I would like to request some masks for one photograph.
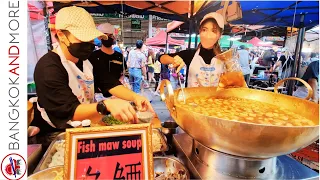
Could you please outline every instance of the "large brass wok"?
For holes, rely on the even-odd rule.
[[[238,156],[257,158],[268,158],[291,153],[307,146],[319,138],[319,105],[310,101],[286,95],[270,92],[245,88],[233,88],[219,89],[211,87],[184,88],[184,93],[187,98],[199,96],[231,97],[235,97],[253,100],[276,105],[297,113],[315,122],[318,125],[314,126],[292,127],[265,125],[234,121],[211,117],[196,113],[183,108],[176,103],[179,101],[183,102],[182,89],[173,90],[169,81],[163,79],[160,90],[162,99],[165,100],[166,105],[169,110],[172,117],[182,129],[196,140],[208,147],[222,152]],[[168,93],[164,94],[164,89],[166,85]],[[304,84],[311,88],[307,83],[303,81]],[[308,99],[313,93],[309,92]],[[276,86],[284,82],[280,81]],[[287,78],[297,80],[297,78]]]

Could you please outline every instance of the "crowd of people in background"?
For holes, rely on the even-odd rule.
[[[140,58],[137,58],[137,50],[144,41],[136,41],[141,43],[139,46],[133,47],[127,46],[121,52],[128,66],[128,77],[130,80],[130,84],[134,92],[139,93],[145,89],[152,91],[152,94],[159,96],[160,82],[164,79],[171,81],[174,89],[184,86],[184,83],[186,75],[186,68],[181,69],[180,73],[175,71],[177,70],[169,65],[161,64],[159,57],[164,54],[165,54],[164,49],[155,49],[148,47],[142,50],[140,54]],[[295,59],[295,54],[284,48],[278,53],[272,49],[262,50],[261,49],[255,50],[251,50],[242,45],[236,49],[238,56],[239,63],[241,67],[244,78],[249,87],[250,79],[254,74],[254,68],[257,66],[262,66],[267,67],[265,72],[272,74],[272,73],[276,74],[277,79],[283,79],[291,76],[291,71],[294,65]],[[302,78],[310,64],[315,61],[319,61],[319,54],[314,52],[307,54],[302,52],[298,76]],[[135,63],[131,62],[128,64],[129,57],[131,57]],[[180,49],[176,49],[176,53],[180,51]],[[133,65],[130,67],[130,63]],[[138,69],[141,69],[141,73]],[[180,79],[179,81],[178,75]]]
[[[127,66],[122,71],[126,71],[121,78],[121,82],[127,83],[127,87],[132,89],[136,93],[142,94],[146,92],[153,95],[159,96],[160,82],[164,79],[170,80],[174,89],[185,86],[186,71],[186,67],[182,68],[179,72],[176,72],[176,68],[174,68],[170,65],[161,64],[159,57],[165,53],[165,49],[156,49],[152,47],[147,47],[142,40],[137,40],[136,45],[132,47],[128,46],[124,48],[120,47],[117,41],[114,41],[112,46],[114,51],[123,55],[123,60]],[[255,67],[266,67],[265,73],[272,74],[278,79],[283,79],[291,76],[291,71],[294,65],[295,59],[295,53],[285,48],[281,48],[277,52],[273,49],[249,49],[242,45],[236,48],[239,63],[241,67],[244,78],[248,86],[250,85],[250,77],[256,75]],[[305,75],[306,70],[311,63],[319,60],[319,54],[315,52],[310,53],[302,53],[299,68],[298,77],[301,78]],[[175,49],[176,53],[182,50],[180,48]],[[101,47],[101,41],[99,46],[97,42],[96,45]]]
[[[247,50],[249,53],[249,61],[251,70],[249,74],[253,75],[254,67],[259,66],[266,67],[265,73],[268,73],[270,77],[275,75],[277,80],[287,78],[292,76],[292,70],[296,61],[295,58],[295,53],[290,51],[286,48],[282,48],[279,54],[272,49],[264,50],[251,51]],[[302,52],[300,62],[297,67],[298,71],[296,76],[302,79],[308,83],[311,87],[315,93],[312,94],[314,95],[310,100],[315,102],[319,102],[318,94],[319,88],[318,89],[319,66],[319,52],[314,52],[308,53]],[[306,97],[308,92],[306,87],[301,83],[297,83],[295,87],[294,96],[302,98]],[[240,56],[240,63],[243,67],[242,61],[244,61],[243,57],[247,57],[246,53],[240,52],[244,50],[242,49],[238,51]],[[248,66],[246,63],[243,73],[246,74],[245,70]]]

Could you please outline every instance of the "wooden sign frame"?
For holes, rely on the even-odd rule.
[[[144,179],[154,179],[153,159],[152,140],[152,127],[150,123],[145,123],[143,124],[133,124],[127,125],[107,126],[100,127],[80,128],[74,128],[66,130],[66,135],[64,165],[64,179],[76,179],[77,173],[77,167],[78,154],[81,149],[77,150],[78,148],[78,141],[85,140],[98,140],[102,138],[120,138],[128,136],[128,137],[132,136],[141,135],[142,163],[141,161],[142,173]],[[110,156],[104,156],[107,157],[112,157]],[[100,146],[99,151],[100,153]],[[101,158],[100,157],[95,158]]]

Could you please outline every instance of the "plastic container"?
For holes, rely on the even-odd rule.
[[[138,111],[137,114],[138,118],[140,123],[150,123],[150,121],[154,118],[154,114],[153,113],[148,111],[142,112]]]

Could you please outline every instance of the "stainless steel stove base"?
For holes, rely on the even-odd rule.
[[[236,158],[233,156],[227,155],[219,152],[215,152],[212,150],[215,155],[206,153],[208,160],[204,157],[200,158],[193,152],[193,139],[189,135],[184,133],[185,134],[177,134],[173,136],[173,143],[175,147],[177,152],[177,156],[185,165],[189,170],[192,175],[194,179],[219,179],[227,180],[236,179],[270,179],[275,180],[286,179],[318,179],[319,175],[318,173],[301,164],[295,160],[287,156],[281,156],[267,160],[263,160],[262,159],[263,163],[253,162],[254,166],[263,165],[257,169],[255,169],[257,167],[244,167],[249,166],[252,162],[246,163],[243,159],[236,160],[232,160],[232,163],[226,161],[231,158]],[[253,170],[256,170],[256,176],[249,176],[245,177],[242,175],[254,174]],[[207,163],[210,162],[214,162],[215,166]],[[231,171],[225,171],[230,167],[231,167]],[[217,164],[217,162],[221,162],[221,165]],[[252,159],[248,160],[252,161]],[[237,176],[237,172],[239,176]]]

